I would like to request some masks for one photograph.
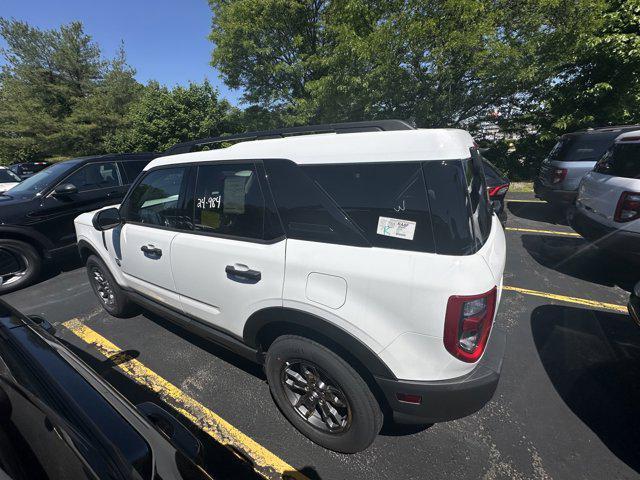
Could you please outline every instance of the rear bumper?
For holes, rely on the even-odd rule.
[[[574,204],[577,196],[577,190],[568,190],[554,189],[542,184],[537,177],[534,182],[534,188],[535,196],[550,203],[561,204],[559,205],[568,206]]]
[[[476,412],[490,401],[497,387],[501,371],[506,342],[506,335],[504,331],[494,326],[485,352],[475,368],[467,375],[454,379],[438,381],[416,381],[394,380],[376,377],[377,382],[386,398],[388,404],[393,412],[394,420],[399,423],[423,424],[447,421],[461,418]],[[418,405],[401,402],[397,398],[398,393],[418,395],[422,396],[422,403]]]
[[[571,222],[571,226],[582,236],[602,249],[614,251],[619,254],[630,254],[640,259],[640,233],[632,232],[603,225],[585,214],[581,209],[576,209],[575,213]]]

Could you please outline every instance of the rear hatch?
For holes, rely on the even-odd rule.
[[[625,192],[640,192],[640,141],[632,141],[628,142],[617,142],[599,161],[592,172],[585,177],[579,189],[578,205],[589,213],[594,218],[598,219],[604,223],[612,226],[620,224],[614,220],[621,196]]]

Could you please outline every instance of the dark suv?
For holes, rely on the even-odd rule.
[[[67,250],[75,251],[75,233],[73,221],[75,217],[84,212],[119,203],[133,181],[148,162],[158,155],[152,153],[94,156],[73,159],[54,164],[25,180],[0,196],[0,276],[2,280],[0,294],[25,286],[37,278],[44,260]]]

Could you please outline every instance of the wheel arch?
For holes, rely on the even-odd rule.
[[[243,332],[243,339],[245,343],[253,348],[266,351],[271,343],[280,335],[291,334],[298,334],[309,337],[330,348],[337,349],[339,354],[352,362],[353,366],[372,377],[376,376],[392,379],[397,378],[386,364],[364,343],[342,328],[316,315],[296,309],[281,307],[269,307],[253,313],[246,322]]]
[[[97,251],[88,241],[81,239],[77,244],[82,263],[84,265],[90,255],[95,255],[101,258]]]
[[[31,245],[35,248],[41,256],[49,258],[49,252],[53,247],[53,243],[44,235],[30,228],[13,226],[0,226],[0,238],[22,241]]]

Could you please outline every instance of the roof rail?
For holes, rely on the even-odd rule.
[[[405,121],[401,120],[379,120],[375,121],[364,121],[301,126],[270,130],[258,131],[229,135],[199,139],[176,144],[165,151],[162,155],[170,155],[182,153],[187,153],[193,151],[195,147],[226,142],[234,142],[275,138],[283,138],[289,136],[323,133],[348,133],[363,132],[409,130],[416,129],[412,125]]]

